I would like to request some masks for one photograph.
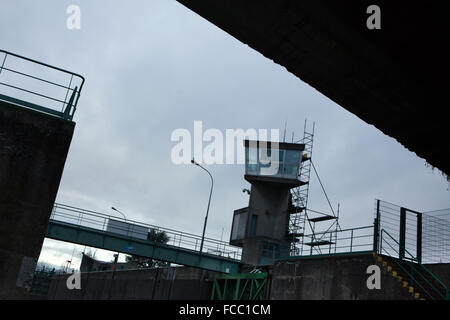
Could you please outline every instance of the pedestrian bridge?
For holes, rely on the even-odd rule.
[[[225,273],[238,273],[241,262],[241,249],[230,245],[225,242],[209,238],[204,239],[203,252],[199,252],[201,241],[201,236],[121,218],[62,204],[55,203],[48,225],[45,236],[48,238],[102,249],[127,254],[140,256],[172,263]],[[168,237],[168,241],[164,244],[158,235],[163,233]]]

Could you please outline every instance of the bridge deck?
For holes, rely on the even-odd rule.
[[[209,249],[208,253],[201,253],[195,249],[198,242],[194,235],[177,233],[173,230],[147,225],[117,218],[112,219],[108,216],[94,212],[58,204],[56,204],[45,234],[47,238],[128,254],[135,255],[208,270],[226,273],[238,273],[241,261],[233,257],[239,257],[240,251],[231,252],[231,248],[225,247],[225,243],[207,238],[205,240],[205,248]],[[147,232],[158,229],[160,231],[164,231],[170,239],[168,243],[164,243],[147,239]],[[190,242],[185,239],[195,240],[195,248],[188,248]],[[126,226],[126,230],[119,227]],[[113,223],[111,228],[111,220]]]

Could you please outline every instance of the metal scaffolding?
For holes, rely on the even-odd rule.
[[[299,175],[299,180],[303,182],[300,186],[292,189],[291,194],[292,205],[290,210],[289,237],[291,241],[290,256],[301,256],[305,254],[304,251],[307,247],[311,255],[314,253],[321,254],[324,247],[328,248],[328,253],[337,253],[337,233],[340,229],[339,222],[339,211],[336,213],[333,208],[313,162],[312,157],[315,123],[313,123],[311,131],[307,131],[307,123],[305,119],[303,138],[297,142],[303,143],[305,146],[304,153],[300,164]],[[308,208],[308,200],[310,185],[311,171],[314,171],[320,185],[330,208],[331,214],[319,212]],[[321,223],[322,228],[318,230],[315,225]],[[331,225],[323,225],[327,222],[331,222]]]

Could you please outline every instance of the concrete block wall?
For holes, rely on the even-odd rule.
[[[274,266],[260,267],[261,271],[269,273],[266,297],[271,300],[409,300],[413,297],[402,285],[381,267],[381,290],[368,290],[366,282],[370,274],[367,274],[367,267],[377,264],[373,254],[361,254],[304,258],[278,261]],[[67,275],[53,277],[48,295],[42,298],[62,300],[69,299],[114,299],[125,300],[129,299],[144,300],[210,300],[213,281],[217,273],[188,267],[172,267],[168,268],[140,270],[81,273],[81,290],[68,290],[66,285]],[[449,264],[437,264],[428,266],[446,285],[450,284],[450,269]],[[242,272],[249,272],[254,268],[248,265],[243,266]]]
[[[0,101],[0,299],[23,299],[28,297],[28,292],[34,272],[35,265],[40,253],[45,232],[59,186],[74,129],[75,124],[55,117]]]
[[[182,299],[194,300],[199,299],[206,300],[210,299],[213,282],[214,278],[217,273],[199,269],[187,267],[170,267],[164,268],[137,270],[116,271],[81,273],[81,290],[74,289],[72,290],[67,289],[66,283],[68,275],[54,277],[51,282],[48,294],[47,299],[66,300],[72,299],[81,300],[101,300],[105,299],[128,300],[184,300]]]
[[[304,258],[293,260],[279,261],[271,270],[270,288],[269,299],[282,300],[396,300],[406,300],[412,298],[401,285],[381,268],[381,289],[377,290],[369,290],[366,284],[367,278],[371,275],[366,273],[368,265],[376,265],[374,257],[370,254],[362,254],[360,255],[331,256],[311,258]]]

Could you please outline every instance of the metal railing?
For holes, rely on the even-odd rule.
[[[369,252],[373,250],[373,238],[374,226],[364,226],[360,227],[322,232],[317,232],[313,234],[304,235],[302,246],[310,247],[308,251],[304,248],[298,256],[306,256],[345,253]]]
[[[382,228],[386,231],[398,242],[402,244],[402,250],[392,250],[385,247],[385,254],[391,256],[403,257],[405,249],[407,250],[421,262],[426,264],[439,263],[446,263],[450,261],[450,209],[426,212],[419,212],[390,203],[386,201],[376,200],[375,213],[375,219],[378,225],[377,229],[380,236]]]
[[[402,248],[408,256],[404,257],[408,260],[402,260],[394,258],[392,259],[397,266],[408,276],[410,281],[419,287],[429,298],[434,299],[437,297],[441,299],[450,300],[450,291],[431,271],[418,261],[416,257],[411,254],[406,248]],[[389,257],[393,251],[398,254],[401,247],[400,243],[391,235],[385,230],[381,228],[380,239],[380,244],[379,253],[381,254],[386,253]],[[435,282],[435,284],[431,283],[430,278]],[[391,242],[395,242],[394,246]]]
[[[0,99],[24,107],[29,108],[68,120],[72,120],[77,107],[78,102],[85,80],[83,76],[51,65],[0,49]]]
[[[119,234],[134,239],[148,241],[152,241],[152,234],[159,234],[163,233],[168,237],[168,241],[163,244],[191,250],[195,251],[199,251],[202,237],[197,235],[172,229],[157,226],[122,218],[92,211],[62,204],[55,203],[50,219],[59,222],[67,223],[81,227],[85,227],[111,233]],[[230,259],[241,260],[241,248],[230,246],[227,242],[205,237],[203,248],[205,253]]]
[[[405,208],[405,223],[403,232],[401,226],[401,213],[402,207],[388,202],[386,201],[376,200],[376,217],[378,220],[379,225],[378,229],[380,234],[383,228],[399,242],[400,242],[403,233],[405,248],[410,252],[417,253],[417,218],[416,214]],[[393,256],[395,255],[394,251],[390,250],[389,255]]]

